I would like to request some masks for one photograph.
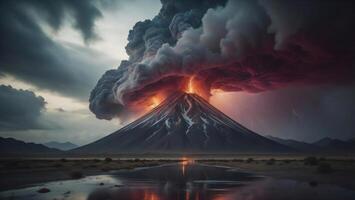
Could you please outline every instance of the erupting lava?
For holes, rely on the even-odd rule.
[[[203,85],[202,81],[196,76],[195,75],[188,77],[184,78],[184,80],[181,84],[180,86],[176,86],[181,92],[189,94],[194,94],[199,96],[208,101],[209,101],[210,96],[211,94],[213,95],[216,90],[212,90],[211,93],[206,90],[203,86]],[[136,105],[141,106],[143,106],[144,113],[154,109],[155,108],[160,104],[168,97],[173,94],[166,91],[156,93],[154,96],[151,96],[145,100]],[[223,92],[223,90],[219,89],[218,88],[218,92]]]
[[[189,93],[191,94],[196,92],[194,87],[193,82],[194,76],[191,76],[188,81],[186,91],[184,92]]]
[[[204,96],[199,93],[201,93],[195,80],[195,76],[190,76],[192,77],[186,78],[186,81],[182,89],[181,90],[186,93],[192,94],[196,94],[200,96]],[[154,96],[149,98],[146,102],[147,102],[146,110],[148,111],[153,109],[159,105],[166,97],[167,96],[163,94],[165,93],[159,93]]]
[[[185,86],[184,84],[183,92],[190,94],[195,94],[207,100],[209,99],[209,92],[205,90],[207,89],[203,87],[203,83],[198,77],[193,75],[187,78],[186,79]]]

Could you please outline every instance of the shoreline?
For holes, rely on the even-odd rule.
[[[88,176],[97,175],[105,175],[113,173],[118,170],[154,166],[181,161],[181,159],[166,159],[157,158],[153,159],[131,159],[127,160],[103,159],[54,159],[18,160],[14,159],[8,160],[0,160],[0,192],[9,190],[18,189],[49,182],[55,181],[76,179]],[[333,171],[329,173],[320,173],[316,170],[321,163],[306,166],[303,159],[289,159],[257,157],[259,158],[237,159],[195,159],[195,163],[233,167],[245,172],[249,172],[258,175],[279,179],[287,179],[311,183],[322,184],[328,184],[340,186],[351,190],[355,190],[355,161],[352,159],[328,159],[320,162],[329,163],[332,167]],[[73,177],[72,172],[80,172],[80,177]]]
[[[0,173],[0,192],[8,190],[24,188],[33,185],[54,181],[79,179],[88,176],[109,174],[114,171],[126,169],[131,169],[141,167],[155,166],[172,162],[177,162],[177,160],[124,160],[126,161],[118,160],[110,160],[106,161],[105,159],[101,160],[96,159],[92,160],[67,160],[59,159],[51,160],[47,159],[43,160],[15,160],[0,160],[0,164],[1,168]]]
[[[310,165],[305,165],[304,160],[272,160],[272,165],[269,158],[269,160],[254,160],[249,162],[233,161],[214,161],[206,160],[208,161],[201,160],[200,163],[215,165],[221,165],[230,167],[234,167],[243,171],[252,173],[263,176],[270,177],[278,179],[287,179],[310,183],[321,184],[327,184],[339,186],[348,189],[355,191],[355,160],[330,160],[322,161],[316,164]],[[322,163],[326,163],[331,166],[332,171],[326,172],[319,172],[319,167]]]

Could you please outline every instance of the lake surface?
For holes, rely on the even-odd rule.
[[[337,186],[318,184],[320,185],[312,186],[306,182],[301,182],[290,180],[281,180],[264,177],[259,177],[247,172],[243,172],[237,169],[219,166],[212,166],[197,164],[187,161],[181,163],[164,165],[155,167],[139,168],[132,170],[122,170],[109,175],[90,176],[77,180],[55,181],[26,188],[6,191],[0,193],[0,200],[11,200],[245,200],[301,200],[313,200],[317,199],[334,200],[355,200],[355,191],[348,190]],[[36,192],[42,188],[48,188],[51,192],[43,193]]]

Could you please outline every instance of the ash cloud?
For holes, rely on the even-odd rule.
[[[261,92],[297,84],[346,84],[354,80],[355,26],[355,3],[351,1],[293,1],[289,0],[279,1],[275,0],[271,1],[262,0],[258,1],[232,0],[227,2],[214,0],[196,1],[183,1],[163,0],[160,12],[155,18],[137,23],[129,33],[126,50],[130,60],[122,62],[118,69],[112,70],[104,74],[90,96],[90,108],[98,118],[110,119],[125,113],[136,103],[162,92],[167,95],[182,89],[186,83],[186,78],[194,75],[196,84],[202,89],[203,95],[208,97],[212,89],[219,89],[229,91]]]

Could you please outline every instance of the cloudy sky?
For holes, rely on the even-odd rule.
[[[0,26],[2,38],[0,48],[1,53],[0,70],[0,114],[0,137],[13,137],[27,141],[44,142],[52,140],[65,141],[72,141],[78,144],[84,144],[99,138],[123,126],[118,119],[109,121],[96,119],[94,115],[88,110],[88,100],[91,90],[105,70],[117,67],[122,59],[128,59],[124,48],[127,43],[128,32],[136,22],[154,17],[161,7],[160,0],[146,1],[142,0],[120,1],[91,1],[84,1],[80,3],[75,1],[31,1],[2,1],[0,6],[1,12]]]
[[[113,132],[135,118],[123,114],[128,110],[127,105],[139,102],[158,92],[169,93],[176,91],[170,87],[182,82],[183,78],[194,72],[204,91],[213,91],[210,102],[234,119],[259,134],[310,141],[314,141],[323,137],[331,137],[345,139],[355,137],[355,115],[354,56],[354,34],[350,29],[353,4],[339,4],[338,10],[343,9],[343,15],[332,15],[334,4],[327,5],[319,9],[317,2],[307,6],[306,14],[299,12],[304,5],[279,4],[263,1],[241,4],[237,0],[227,4],[224,0],[216,1],[222,7],[206,11],[214,5],[213,1],[185,1],[177,2],[165,0],[163,10],[161,0],[102,0],[74,1],[10,0],[0,2],[0,28],[1,32],[0,55],[0,136],[17,138],[22,140],[40,143],[50,141],[70,141],[80,145],[88,143]],[[314,40],[322,28],[333,25],[332,32]],[[170,60],[187,57],[183,65],[178,66]],[[244,53],[257,46],[263,47],[251,54]],[[89,106],[90,91],[96,87],[91,99],[91,113]],[[225,63],[232,63],[239,68],[235,70]],[[128,64],[120,64],[122,60],[128,60]],[[322,41],[329,41],[329,45],[323,45]],[[262,46],[272,41],[276,44]],[[239,59],[248,54],[248,59]],[[212,65],[223,66],[211,69]],[[331,18],[330,24],[323,22]],[[275,12],[275,6],[282,12]],[[121,82],[112,87],[113,82]],[[134,26],[128,42],[128,36]],[[197,59],[200,65],[194,64]],[[298,32],[304,34],[300,38]],[[143,21],[135,26],[138,21]]]

